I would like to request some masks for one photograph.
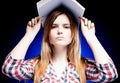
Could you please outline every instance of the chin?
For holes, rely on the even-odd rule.
[[[68,43],[61,43],[63,42],[59,43],[61,42],[57,43],[54,45],[59,46],[68,46],[70,44]]]

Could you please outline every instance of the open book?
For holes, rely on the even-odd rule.
[[[81,17],[83,16],[85,9],[80,3],[75,0],[41,0],[36,3],[37,6],[37,10],[40,17],[43,16],[44,16],[43,24],[48,14],[54,9],[61,5],[63,5],[64,6],[72,12],[76,18]]]

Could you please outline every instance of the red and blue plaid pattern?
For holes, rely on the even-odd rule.
[[[93,60],[87,58],[85,59],[86,65],[86,76],[87,80],[90,80],[94,82],[104,83],[106,82],[110,82],[116,79],[117,78],[118,78],[117,70],[116,69],[114,64],[110,59],[110,62],[105,64],[99,64],[97,63]],[[18,59],[20,60],[14,59],[10,56],[7,56],[4,63],[3,64],[2,68],[2,72],[9,77],[12,78],[19,80],[32,79],[34,74],[34,68],[36,66],[32,64],[34,63],[32,59],[30,60],[31,59],[26,60]],[[54,69],[51,63],[48,66],[46,70],[46,72],[43,77],[40,81],[42,83],[80,83],[80,80],[78,75],[74,66],[69,62],[67,67],[65,69],[62,74],[62,76],[58,77],[56,74]]]

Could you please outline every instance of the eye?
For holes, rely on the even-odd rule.
[[[58,25],[54,24],[53,23],[52,28],[56,28],[57,26]]]
[[[65,28],[71,28],[69,26],[65,26]]]
[[[64,28],[70,28],[70,25],[65,25]]]

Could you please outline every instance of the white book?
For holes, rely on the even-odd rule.
[[[83,17],[85,9],[80,3],[75,0],[41,0],[36,3],[37,7],[37,9],[39,17],[44,16],[44,18],[43,23],[44,23],[47,16],[50,12],[59,6],[62,5],[64,6],[72,12],[76,18],[81,17]]]

